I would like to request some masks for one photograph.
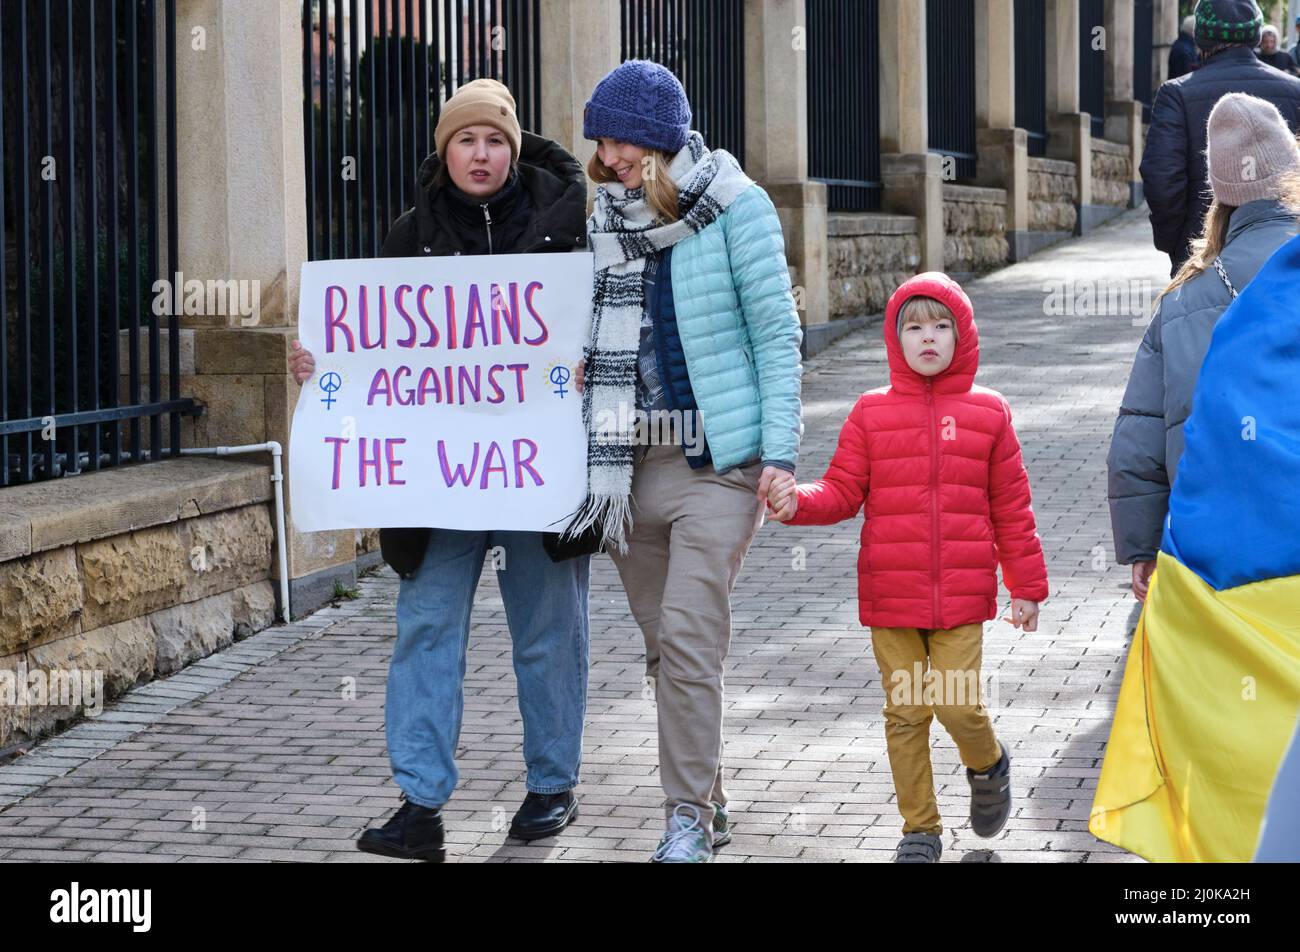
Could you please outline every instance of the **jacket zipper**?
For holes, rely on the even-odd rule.
[[[488,251],[489,255],[493,254],[491,226],[492,222],[488,204],[485,203],[481,205],[484,214],[488,240]]]
[[[939,585],[940,575],[940,518],[939,507],[941,495],[939,483],[939,454],[936,413],[934,404],[931,379],[925,381],[926,389],[926,401],[929,413],[931,454],[931,489],[934,495],[932,502],[932,595],[933,627],[941,628]]]

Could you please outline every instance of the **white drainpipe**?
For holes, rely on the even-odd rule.
[[[291,620],[289,597],[289,584],[287,559],[283,491],[282,448],[280,443],[272,441],[266,443],[237,446],[223,446],[203,448],[181,448],[181,455],[206,456],[228,456],[264,452],[270,452],[272,456],[273,471],[271,479],[274,488],[281,610],[281,618],[287,625]]]

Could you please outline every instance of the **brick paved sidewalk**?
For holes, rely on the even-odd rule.
[[[353,837],[398,805],[383,742],[385,672],[394,636],[396,577],[386,570],[362,583],[360,596],[296,624],[269,629],[166,680],[146,685],[0,771],[0,860],[293,860],[394,862],[356,852]],[[1049,283],[1087,281],[1162,283],[1168,263],[1152,249],[1144,212],[1134,212],[1090,235],[970,285],[982,339],[981,383],[1001,390],[1011,402],[1029,470],[1053,585],[1037,634],[1022,635],[998,621],[987,626],[985,665],[998,673],[997,730],[1013,751],[1017,802],[1005,832],[982,842],[967,829],[967,785],[953,745],[935,723],[935,776],[947,831],[945,861],[986,859],[989,847],[1004,861],[1132,861],[1087,833],[1086,822],[1136,610],[1127,590],[1127,568],[1112,565],[1105,497],[1105,452],[1118,402],[1142,329],[1128,316],[1048,316],[1043,311]],[[736,837],[718,862],[778,860],[887,861],[900,833],[884,745],[880,685],[865,632],[857,625],[854,562],[859,521],[830,528],[764,527],[737,586],[734,636],[727,671],[727,755]],[[503,831],[524,793],[520,727],[503,608],[490,571],[479,588],[468,668],[459,789],[446,810],[450,860],[646,860],[662,831],[654,709],[641,695],[642,646],[611,563],[601,556],[593,567],[590,694],[579,821],[558,838],[531,845],[508,842]],[[841,342],[806,365],[804,480],[821,475],[847,411],[861,391],[888,381],[879,325]],[[796,545],[806,549],[806,567],[792,569]],[[344,699],[345,680],[354,678],[356,699]]]

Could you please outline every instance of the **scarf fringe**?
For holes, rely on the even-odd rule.
[[[632,522],[631,495],[589,495],[567,528],[562,532],[562,538],[574,538],[584,531],[600,523],[605,542],[616,544],[621,555],[627,553],[627,534]]]

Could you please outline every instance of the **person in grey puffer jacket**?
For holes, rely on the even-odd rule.
[[[1169,498],[1183,449],[1183,426],[1191,412],[1195,385],[1217,321],[1235,297],[1274,252],[1300,229],[1300,151],[1279,110],[1269,102],[1241,93],[1229,93],[1216,102],[1207,124],[1208,179],[1213,195],[1201,238],[1193,243],[1193,253],[1162,294],[1134,362],[1108,454],[1108,495],[1117,562],[1133,565],[1133,592],[1141,602],[1160,546]]]

